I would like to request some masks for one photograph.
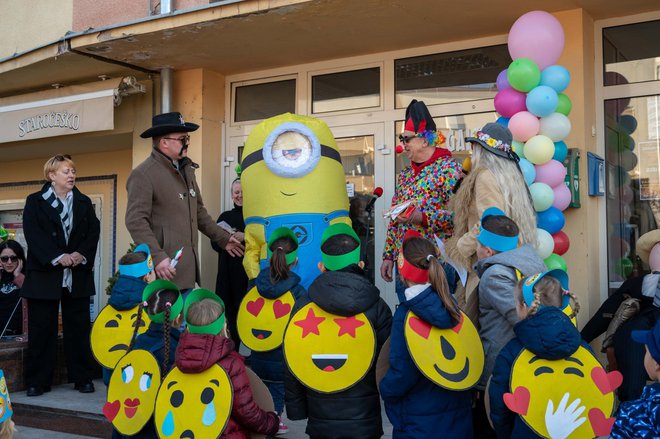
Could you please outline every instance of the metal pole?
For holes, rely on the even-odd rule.
[[[160,73],[161,85],[161,113],[166,113],[172,111],[172,68],[163,68]]]

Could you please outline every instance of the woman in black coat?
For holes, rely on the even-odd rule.
[[[247,291],[248,279],[243,266],[243,256],[236,257],[231,255],[212,241],[212,247],[219,253],[218,270],[216,285],[216,294],[222,299],[225,304],[228,327],[231,339],[235,342],[235,348],[238,352],[240,340],[236,326],[236,319],[239,306]],[[231,189],[232,200],[234,205],[233,209],[224,212],[218,217],[217,223],[223,221],[239,232],[243,233],[245,228],[242,208],[243,204],[242,191],[240,179],[236,179],[232,182]]]
[[[83,393],[95,392],[92,383],[94,364],[90,346],[90,296],[95,295],[93,269],[100,232],[100,225],[89,197],[84,195],[74,186],[76,176],[75,165],[69,156],[56,155],[47,161],[44,167],[44,175],[47,181],[41,190],[28,196],[25,204],[23,220],[24,232],[28,247],[28,255],[26,263],[26,278],[20,295],[28,299],[28,350],[25,374],[28,396],[38,396],[50,390],[56,359],[58,327],[58,309],[61,301],[64,347],[69,382],[75,382],[75,389]]]
[[[7,241],[0,243],[0,330],[2,330],[2,335],[19,335],[23,333],[22,325],[23,319],[22,306],[20,292],[22,286],[25,278],[24,272],[25,258],[25,254],[21,244],[14,240],[8,239]]]

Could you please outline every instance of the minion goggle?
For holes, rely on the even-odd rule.
[[[353,250],[347,253],[340,255],[328,255],[321,250],[323,264],[328,270],[335,271],[344,268],[352,264],[356,264],[360,262],[360,251],[361,247],[359,238],[351,226],[344,223],[338,223],[327,227],[322,236],[321,242],[321,246],[332,236],[343,234],[352,237],[359,245]]]
[[[490,216],[507,216],[504,212],[498,208],[494,207],[491,207],[485,210],[481,218],[479,229],[479,233],[476,237],[479,243],[496,251],[501,252],[512,250],[516,248],[518,244],[518,235],[509,237],[507,236],[502,236],[487,230],[483,227],[483,223],[486,218]]]
[[[561,308],[563,310],[570,304],[569,287],[569,281],[567,273],[565,271],[558,269],[554,269],[546,272],[538,273],[528,277],[523,284],[522,291],[523,298],[527,306],[531,306],[534,300],[534,286],[539,280],[546,276],[552,277],[556,279],[560,282],[563,292]]]
[[[241,172],[245,171],[251,165],[263,160],[270,171],[279,176],[287,178],[300,178],[312,171],[318,163],[321,157],[326,157],[341,163],[341,158],[338,150],[329,146],[320,144],[316,134],[307,126],[298,122],[285,122],[275,128],[269,135],[265,141],[262,149],[255,151],[244,157],[241,163]]]
[[[145,253],[147,256],[145,260],[141,262],[133,264],[124,265],[120,264],[119,267],[119,272],[121,275],[133,277],[140,278],[150,273],[154,270],[153,262],[149,247],[147,244],[140,244],[134,249],[132,253]]]
[[[397,262],[397,268],[400,275],[402,277],[418,284],[423,284],[428,283],[429,275],[428,269],[423,269],[415,266],[404,257],[403,246],[398,255]],[[411,238],[425,238],[418,232],[413,230],[409,230],[405,233],[403,241],[404,245],[407,240]]]
[[[223,328],[225,323],[224,301],[214,293],[205,289],[198,289],[191,291],[186,299],[184,307],[184,316],[186,317],[187,327],[190,332],[194,334],[206,334],[219,335]],[[204,299],[211,299],[217,301],[222,305],[223,311],[221,315],[213,322],[206,325],[200,326],[190,324],[187,320],[188,313],[190,306],[194,303]]]
[[[183,299],[177,286],[172,282],[162,279],[157,279],[146,286],[143,291],[142,298],[143,302],[147,302],[153,294],[160,290],[172,290],[177,292],[178,294],[176,301],[171,306],[170,311],[170,315],[175,317],[179,315],[183,308]],[[161,324],[164,323],[165,317],[165,311],[153,315],[149,315],[150,321]]]
[[[292,239],[298,245],[298,240],[296,236],[290,228],[284,227],[280,227],[272,232],[269,239],[267,247],[267,256],[269,260],[273,253],[271,249],[273,243],[279,239],[284,237],[288,237]],[[286,261],[287,265],[290,265],[296,260],[298,252],[298,248],[296,245],[296,248],[290,252],[286,254]]]

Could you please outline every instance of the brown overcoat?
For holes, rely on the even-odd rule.
[[[230,235],[216,224],[206,211],[195,176],[194,171],[199,166],[187,158],[180,160],[178,170],[169,158],[154,148],[151,155],[131,172],[127,182],[128,200],[125,222],[132,239],[136,244],[145,243],[149,245],[155,266],[168,257],[172,258],[179,249],[183,247],[183,254],[176,268],[177,272],[174,282],[180,289],[194,288],[195,284],[200,282],[198,263],[198,230],[220,246],[225,248]]]

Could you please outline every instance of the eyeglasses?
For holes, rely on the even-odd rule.
[[[190,140],[190,136],[181,136],[183,137],[175,138],[167,137],[163,137],[163,139],[178,141],[185,145],[187,145],[188,144]]]
[[[416,135],[410,136],[399,135],[399,140],[402,144],[406,144],[412,139],[417,137],[421,137],[424,135],[420,133],[417,133]]]
[[[0,261],[4,263],[8,262],[10,260],[13,262],[17,262],[19,258],[18,257],[14,255],[15,256],[2,256],[0,257]]]
[[[62,155],[56,155],[55,154],[54,159],[58,161],[72,160],[72,158],[70,155],[66,154]]]

